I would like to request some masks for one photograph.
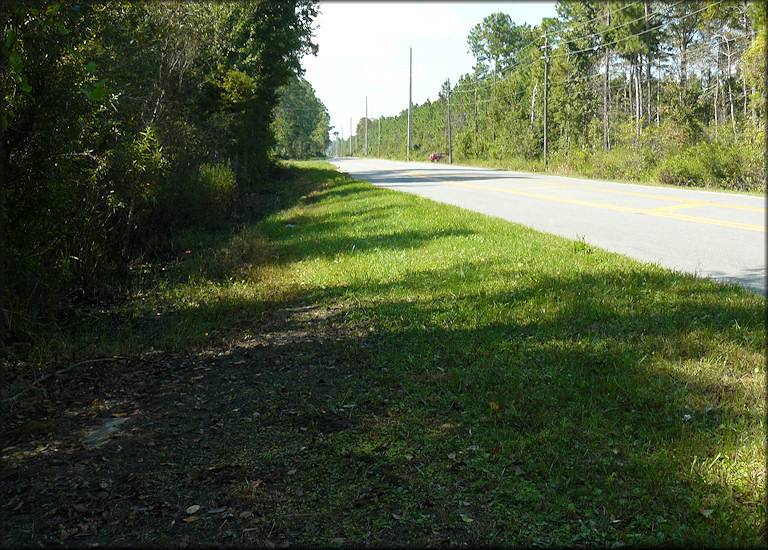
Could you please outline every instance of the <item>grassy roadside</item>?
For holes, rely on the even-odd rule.
[[[287,359],[328,374],[303,388],[277,382],[270,427],[255,420],[227,419],[222,459],[254,470],[269,462],[293,472],[288,482],[239,485],[233,496],[253,507],[263,529],[297,544],[430,544],[467,542],[500,545],[651,545],[760,546],[765,541],[765,304],[762,298],[735,287],[683,275],[504,221],[352,180],[322,163],[295,164],[297,176],[281,190],[283,208],[234,236],[189,237],[190,254],[160,276],[138,285],[130,301],[101,317],[101,337],[92,324],[80,339],[100,339],[114,351],[148,351],[147,334],[152,348],[179,351],[216,345],[226,347],[259,336],[260,321],[279,311],[313,311],[312,331],[325,331],[315,355]],[[244,402],[256,399],[245,387],[236,398]]]

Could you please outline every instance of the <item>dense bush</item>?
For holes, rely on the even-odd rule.
[[[290,2],[162,3],[17,2],[6,5],[0,12],[4,101],[0,109],[3,161],[2,218],[7,228],[0,265],[5,270],[5,284],[0,290],[0,309],[11,318],[10,333],[24,331],[43,312],[67,307],[70,298],[83,298],[124,279],[131,262],[161,248],[164,240],[183,228],[220,226],[231,208],[238,190],[254,190],[270,169],[273,118],[278,89],[301,73],[300,56],[316,49],[311,40],[311,25],[318,8],[308,0]]]

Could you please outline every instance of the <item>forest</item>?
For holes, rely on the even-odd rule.
[[[248,200],[274,168],[279,155],[322,153],[329,139],[322,129],[324,108],[302,77],[301,56],[318,51],[312,40],[312,24],[319,8],[309,0],[286,2],[5,2],[2,9],[2,85],[4,92],[0,120],[2,131],[2,241],[0,294],[7,341],[27,340],[37,323],[51,320],[76,301],[118,290],[134,263],[173,251],[177,236],[193,228],[213,229],[247,215]],[[294,137],[304,130],[289,111],[292,105],[318,108],[317,117],[302,120],[312,124],[307,139]]]
[[[407,150],[408,110],[378,119],[368,119],[369,156],[426,161],[432,152],[450,152],[453,161],[516,169],[685,186],[709,187],[765,192],[766,50],[766,3],[735,0],[661,2],[648,0],[611,2],[557,2],[557,18],[545,18],[540,26],[516,25],[508,14],[494,13],[475,25],[467,38],[468,48],[476,60],[472,73],[464,74],[456,84],[446,80],[436,101],[412,106],[411,151]],[[353,154],[363,156],[366,118],[359,119],[352,141]],[[349,140],[336,139],[329,153],[349,151]]]

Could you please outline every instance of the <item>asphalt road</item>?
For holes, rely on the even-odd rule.
[[[519,223],[541,231],[584,241],[595,246],[672,269],[718,280],[735,282],[766,296],[766,197],[650,186],[448,165],[443,163],[401,162],[377,159],[335,158],[331,162],[357,179],[368,181],[378,186],[414,194]]]

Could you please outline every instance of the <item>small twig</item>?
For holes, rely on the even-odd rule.
[[[46,379],[66,372],[76,367],[92,363],[111,361],[115,361],[121,357],[112,357],[110,358],[104,358],[84,360],[43,376],[14,396],[4,399],[3,403],[14,401],[22,395],[28,390]]]

